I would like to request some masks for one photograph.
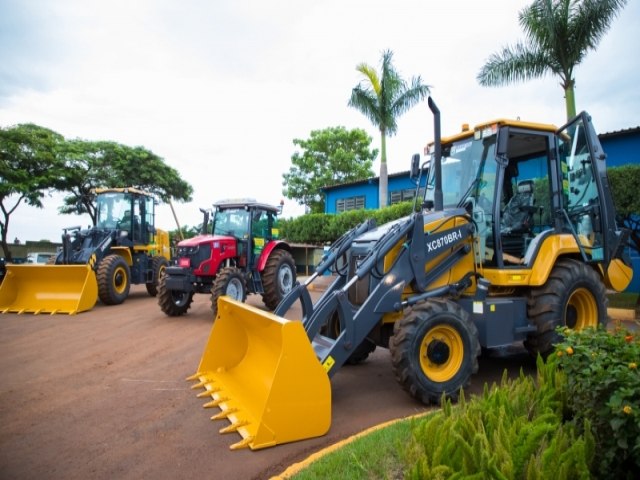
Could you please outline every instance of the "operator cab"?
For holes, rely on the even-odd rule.
[[[263,249],[269,241],[277,239],[279,235],[277,216],[282,209],[269,205],[260,203],[253,199],[242,199],[240,200],[227,200],[218,202],[214,205],[214,213],[212,227],[213,235],[233,237],[238,240],[238,256],[242,267],[248,261],[252,267],[259,258]],[[251,252],[249,260],[245,252]]]
[[[606,237],[609,225],[613,226],[615,220],[606,212],[614,210],[601,202],[602,180],[598,172],[598,158],[604,170],[604,155],[588,116],[583,113],[560,130],[551,125],[508,120],[499,120],[483,124],[452,137],[441,139],[442,157],[441,161],[443,208],[465,207],[476,225],[477,237],[475,248],[476,264],[489,268],[529,268],[535,259],[542,240],[552,233],[569,233],[576,239],[585,262],[608,262],[606,243],[620,240]],[[424,205],[433,205],[435,190],[434,172],[429,172]]]
[[[132,189],[113,189],[97,191],[96,204],[96,228],[106,230],[118,230],[120,239],[126,241],[128,240],[134,244],[140,244],[147,245],[150,241],[150,235],[154,235],[154,211],[155,203],[153,197],[143,192]]]

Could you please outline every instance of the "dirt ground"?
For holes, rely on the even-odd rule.
[[[212,320],[207,296],[198,294],[188,315],[177,318],[166,317],[143,287],[133,287],[131,297],[122,305],[109,307],[98,304],[93,310],[73,316],[28,315],[0,314],[0,479],[141,479],[209,478],[218,479],[266,479],[330,444],[384,421],[422,412],[426,409],[402,390],[393,377],[388,350],[378,349],[363,365],[343,367],[332,379],[332,425],[328,434],[322,437],[255,451],[248,450],[230,451],[228,447],[241,439],[237,434],[220,435],[218,430],[229,422],[208,420],[218,410],[201,408],[206,399],[199,399],[184,378],[195,372],[210,331]],[[522,368],[529,373],[535,370],[534,362],[519,348],[480,358],[480,372],[474,377],[471,391],[479,394],[485,381],[498,381],[506,367],[513,376]],[[249,303],[261,305],[259,296],[250,296]],[[287,316],[294,318],[300,314],[292,310]]]

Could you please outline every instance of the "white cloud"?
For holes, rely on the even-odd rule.
[[[291,0],[261,1],[136,1],[89,2],[66,0],[56,2],[4,0],[7,16],[18,20],[20,40],[0,68],[0,79],[24,78],[24,84],[7,82],[0,91],[0,126],[31,122],[53,129],[71,139],[110,140],[129,145],[142,145],[162,157],[195,187],[193,203],[175,205],[181,224],[195,225],[201,220],[199,208],[225,197],[251,196],[276,204],[282,196],[282,175],[290,166],[294,138],[307,138],[311,130],[337,125],[365,128],[378,146],[378,134],[366,118],[346,105],[351,90],[360,80],[354,66],[363,61],[377,66],[383,49],[394,50],[394,64],[405,77],[417,75],[433,87],[433,95],[442,112],[443,134],[459,130],[461,123],[475,123],[503,116],[560,124],[564,118],[564,103],[557,79],[549,78],[498,89],[481,88],[474,78],[489,54],[522,37],[516,13],[530,1],[498,0],[491,2],[458,1],[455,5],[407,0],[393,3],[371,0],[303,2]],[[634,48],[639,44],[636,23],[640,15],[638,2],[630,2],[595,52],[591,52],[576,73],[578,109],[588,109],[601,132],[637,126],[640,100],[635,83],[640,67]],[[424,103],[400,118],[398,134],[388,140],[389,172],[407,170],[410,156],[432,138],[432,117]],[[58,198],[53,198],[42,212],[22,205],[11,219],[9,238],[57,240],[62,228],[79,220],[57,215]],[[159,227],[170,229],[174,226],[169,206],[160,206]],[[298,215],[303,209],[287,200],[284,215]]]

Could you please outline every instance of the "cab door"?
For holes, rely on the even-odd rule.
[[[582,112],[568,123],[557,131],[558,147],[558,163],[561,182],[559,203],[562,207],[556,220],[573,234],[581,250],[583,258],[586,262],[602,262],[605,268],[620,249],[624,234],[616,227],[614,206],[606,173],[606,157],[591,122],[591,118],[586,112]]]

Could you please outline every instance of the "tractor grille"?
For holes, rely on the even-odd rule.
[[[184,247],[178,247],[177,253],[177,257],[186,257],[190,258],[191,262],[191,267],[196,270],[202,262],[209,259],[211,256],[211,245],[207,244],[205,245],[194,246]]]

